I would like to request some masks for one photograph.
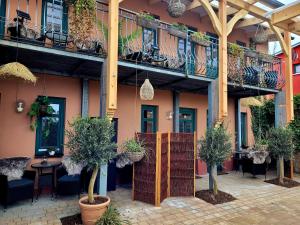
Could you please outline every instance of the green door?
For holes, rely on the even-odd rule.
[[[247,113],[241,113],[241,145],[243,146],[247,146]]]
[[[196,129],[196,123],[195,116],[196,114],[195,109],[185,108],[180,108],[179,113],[179,131],[183,133],[193,133]]]
[[[3,38],[5,31],[5,24],[6,8],[6,0],[0,0],[0,38]]]
[[[155,133],[157,130],[157,106],[143,105],[142,104],[141,115],[141,132],[144,133]]]

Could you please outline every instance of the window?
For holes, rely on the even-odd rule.
[[[196,129],[195,130],[196,125],[195,120],[195,109],[181,108],[180,107],[179,118],[179,131],[185,133],[193,133]]]
[[[0,36],[1,38],[3,34],[4,35],[5,26],[5,22],[6,6],[6,0],[0,0]]]
[[[44,33],[48,31],[53,31],[63,33],[67,33],[68,31],[68,20],[67,22],[68,14],[68,10],[65,4],[65,0],[43,0],[42,15],[42,28]]]
[[[187,68],[184,69],[187,69],[187,74],[189,74],[193,75],[195,72],[195,44],[189,40],[186,41],[186,39],[178,38],[178,56],[181,61],[183,61],[187,60]],[[192,27],[188,27],[188,33],[195,32],[198,30]]]
[[[246,43],[241,41],[238,41],[237,39],[236,44],[242,47],[246,47]]]
[[[56,152],[55,151],[55,156],[59,156],[63,155],[63,151],[64,147],[63,143],[64,141],[64,132],[65,110],[65,98],[57,98],[49,97],[50,106],[54,109],[54,113],[51,115],[41,116],[37,118],[36,141],[36,145],[35,156],[44,156],[46,151],[50,147],[55,148]]]
[[[142,105],[141,116],[141,132],[144,133],[155,133],[157,130],[157,108],[156,106]]]
[[[241,113],[241,145],[243,146],[247,146],[247,113]]]
[[[294,74],[300,74],[300,64],[295,64],[294,67]]]

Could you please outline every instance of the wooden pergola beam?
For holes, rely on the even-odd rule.
[[[255,18],[252,18],[246,19],[240,22],[236,25],[236,28],[241,28],[254,25],[259,24],[265,21],[262,20],[260,19],[253,17]]]
[[[272,24],[276,24],[293,18],[300,15],[300,1],[296,1],[292,3],[281,7],[276,9],[271,12],[271,20]]]
[[[271,29],[274,33],[276,35],[277,39],[279,42],[281,46],[282,50],[284,54],[288,54],[288,46],[286,44],[279,28],[275,27],[270,21],[269,24],[269,25]]]
[[[227,24],[227,36],[231,33],[235,24],[241,19],[245,17],[248,13],[249,12],[243,9],[239,11],[238,11],[234,16]]]
[[[220,36],[222,35],[221,24],[219,19],[211,5],[209,1],[210,0],[198,0],[202,5],[204,9],[205,9],[209,16],[212,23],[214,29],[216,33]]]
[[[201,3],[197,0],[193,0],[186,8],[187,11],[194,9],[201,6]]]

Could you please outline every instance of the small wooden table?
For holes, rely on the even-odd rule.
[[[32,168],[37,169],[38,175],[38,192],[36,198],[37,200],[41,192],[41,179],[47,177],[51,176],[51,185],[50,183],[51,191],[51,196],[53,199],[53,195],[55,190],[55,172],[57,167],[61,165],[61,162],[57,161],[52,161],[54,162],[49,161],[51,162],[43,163],[35,163],[31,165]],[[43,170],[47,170],[47,172],[43,172]]]

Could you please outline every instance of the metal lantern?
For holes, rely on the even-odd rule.
[[[141,100],[152,100],[154,97],[154,89],[149,80],[150,79],[145,79],[145,80],[140,89],[140,96]]]
[[[186,9],[186,5],[184,4],[179,0],[170,0],[168,4],[168,9],[167,9],[170,16],[174,18],[178,18],[178,17],[182,16]]]

